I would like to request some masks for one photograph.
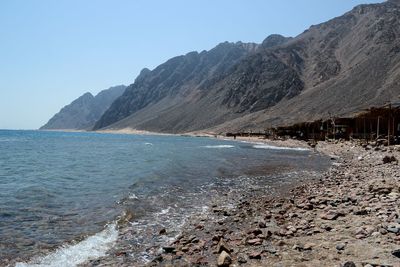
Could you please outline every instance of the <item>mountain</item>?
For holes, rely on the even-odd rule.
[[[368,107],[382,105],[391,100],[397,100],[400,93],[400,0],[393,0],[382,3],[358,6],[344,15],[318,25],[314,25],[295,38],[288,38],[278,35],[270,35],[261,45],[237,43],[224,43],[209,51],[195,52],[169,60],[152,71],[146,69],[139,75],[134,84],[130,85],[124,94],[115,101],[96,124],[93,129],[129,127],[144,130],[175,133],[202,130],[221,132],[245,130],[259,130],[269,127],[338,116],[350,116]]]
[[[215,83],[215,81],[228,74],[231,67],[238,63],[240,59],[253,52],[257,49],[258,45],[251,43],[230,43],[226,42],[218,45],[209,51],[195,52],[191,52],[185,55],[172,58],[151,71],[147,69],[142,70],[142,71],[133,84],[128,87],[123,95],[116,100],[96,124],[94,129],[99,129],[110,125],[135,114],[132,120],[128,119],[121,122],[119,127],[125,127],[132,126],[142,128],[149,128],[146,126],[137,126],[147,121],[156,120],[152,130],[162,131],[164,127],[166,132],[171,130],[168,121],[165,126],[157,117],[169,114],[170,110],[185,102],[192,101],[196,102],[196,99],[203,94],[202,88],[206,87]]]
[[[72,103],[64,107],[43,126],[39,129],[73,129],[78,130],[91,129],[95,123],[108,108],[115,99],[122,95],[126,88],[124,85],[120,85],[102,91],[95,96],[90,93],[86,93],[72,102]]]

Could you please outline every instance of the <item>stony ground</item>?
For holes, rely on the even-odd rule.
[[[334,166],[318,180],[313,179],[291,187],[281,189],[280,193],[272,195],[258,194],[227,195],[215,201],[209,213],[201,214],[192,218],[176,241],[165,246],[162,253],[151,262],[147,266],[347,266],[391,266],[396,267],[400,266],[400,170],[396,159],[400,159],[400,153],[396,148],[361,146],[354,143],[330,143],[322,142],[317,145],[316,149],[330,156]]]

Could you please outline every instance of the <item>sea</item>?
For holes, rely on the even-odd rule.
[[[215,195],[231,190],[252,186],[263,189],[277,181],[293,182],[302,174],[310,174],[321,171],[329,165],[329,160],[312,150],[301,148],[278,147],[257,143],[250,143],[212,138],[171,135],[143,135],[78,132],[0,130],[0,266],[75,266],[104,257],[123,239],[136,248],[130,256],[144,263],[152,258],[146,248],[156,242],[166,242],[174,237],[193,213],[206,212]],[[161,240],[155,235],[162,228],[168,229],[169,234]]]

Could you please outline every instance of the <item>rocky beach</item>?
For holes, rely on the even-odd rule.
[[[331,158],[332,167],[326,172],[292,181],[273,190],[260,188],[252,190],[235,191],[216,197],[208,212],[193,215],[184,226],[181,234],[173,241],[164,245],[159,254],[146,266],[347,266],[368,266],[400,266],[400,176],[398,162],[400,156],[399,147],[377,147],[350,142],[337,142],[319,142],[315,149]],[[271,144],[291,146],[301,144],[297,141],[278,141]],[[124,265],[124,253],[119,253],[115,264]],[[167,233],[169,229],[160,229],[159,235]],[[263,143],[263,140],[246,139]]]

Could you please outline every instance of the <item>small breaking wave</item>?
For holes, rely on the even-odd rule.
[[[110,224],[102,231],[92,236],[91,236],[76,244],[68,245],[64,246],[45,256],[34,259],[28,263],[22,262],[16,264],[16,267],[67,267],[76,266],[90,260],[105,256],[106,253],[116,241],[118,237],[118,232],[116,228],[116,224]]]
[[[207,148],[233,148],[236,146],[230,145],[208,145],[203,147]]]
[[[253,148],[261,149],[265,149],[282,150],[288,150],[303,151],[307,151],[311,150],[307,148],[295,147],[283,147],[275,146],[264,144],[255,144],[257,145],[253,145]]]

